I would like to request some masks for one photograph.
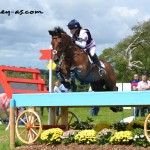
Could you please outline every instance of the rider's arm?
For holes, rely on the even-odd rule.
[[[80,35],[79,39],[76,41],[75,42],[76,45],[82,48],[85,48],[87,43],[85,42],[88,40],[88,36],[86,32],[80,34],[83,34],[81,35]]]
[[[83,41],[75,41],[75,44],[80,47],[83,48],[87,47],[86,46],[86,41],[82,40]]]

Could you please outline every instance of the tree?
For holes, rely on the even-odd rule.
[[[123,79],[125,83],[126,82],[132,81],[131,80],[134,72],[138,72],[140,73],[144,70],[148,72],[150,69],[150,57],[149,59],[150,53],[150,19],[149,21],[140,23],[132,28],[133,34],[132,36],[129,36],[124,39],[117,44],[114,48],[109,48],[104,50],[102,54],[100,56],[101,59],[105,59],[106,60],[113,66],[116,73],[117,79],[119,81]]]

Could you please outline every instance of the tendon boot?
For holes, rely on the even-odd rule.
[[[97,67],[98,65],[99,71],[100,76],[105,76],[106,74],[106,72],[103,67],[102,67],[100,62],[96,54],[93,54],[95,55],[91,57],[91,58],[95,65],[96,63]]]
[[[56,72],[55,70],[56,74],[56,76],[59,80],[60,81],[65,81],[65,79],[62,74],[61,71],[61,69],[60,68],[56,68]]]

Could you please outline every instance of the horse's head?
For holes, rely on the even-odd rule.
[[[49,30],[49,34],[53,37],[52,38],[51,44],[53,48],[53,59],[55,63],[58,63],[59,62],[61,57],[63,53],[65,48],[62,36],[64,34],[66,34],[62,28],[58,27],[57,27],[55,28],[53,29],[55,30]]]
[[[52,36],[52,40],[51,42],[53,49],[53,59],[55,63],[58,63],[65,52],[67,47],[65,47],[69,44],[65,44],[68,42],[66,42],[68,38],[69,40],[70,38],[62,28],[58,27],[57,27],[55,28],[53,29],[55,30],[49,30],[49,34]],[[66,38],[67,36],[67,39]]]

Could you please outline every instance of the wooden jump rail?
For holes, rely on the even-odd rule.
[[[8,98],[12,98],[12,94],[15,93],[48,93],[47,88],[46,90],[45,82],[40,76],[40,71],[38,69],[22,68],[16,67],[4,66],[0,66],[0,83],[1,83],[3,88],[6,93]],[[37,85],[37,90],[15,89],[12,88],[10,84],[11,83],[19,83],[32,84]],[[6,73],[5,72],[5,71],[20,73],[28,73],[32,74],[32,79],[30,79],[18,77],[12,78],[14,77],[7,77]]]
[[[41,72],[37,69],[23,68],[16,67],[4,66],[0,66],[0,82],[6,94],[8,99],[11,99],[13,94],[16,93],[27,93],[25,94],[33,93],[49,93],[49,91],[47,90],[45,81],[41,78],[40,73]],[[36,85],[35,89],[17,89],[12,87],[11,84],[12,83],[19,83],[31,85]],[[9,77],[7,74],[7,72],[12,73],[20,73],[16,76],[18,77]],[[24,75],[26,73],[31,75],[31,79],[21,77],[21,75]],[[43,125],[43,127],[47,128],[47,126]],[[18,110],[17,113],[18,115]]]
[[[50,93],[44,94],[40,93],[36,94],[13,94],[12,98],[10,102],[10,119],[11,123],[10,130],[10,147],[13,148],[15,147],[15,128],[14,111],[15,107],[26,106],[34,107],[39,106],[48,106],[53,108],[54,107],[61,107],[62,111],[62,125],[67,125],[67,115],[68,107],[86,107],[95,106],[108,107],[113,106],[111,107],[122,106],[150,106],[150,92],[148,91],[133,91],[129,92],[84,92],[68,93],[64,94],[58,93]],[[144,128],[147,139],[148,137],[147,133],[148,131],[147,129],[144,124]],[[150,117],[145,121],[148,122]],[[41,99],[43,100],[41,104]]]

